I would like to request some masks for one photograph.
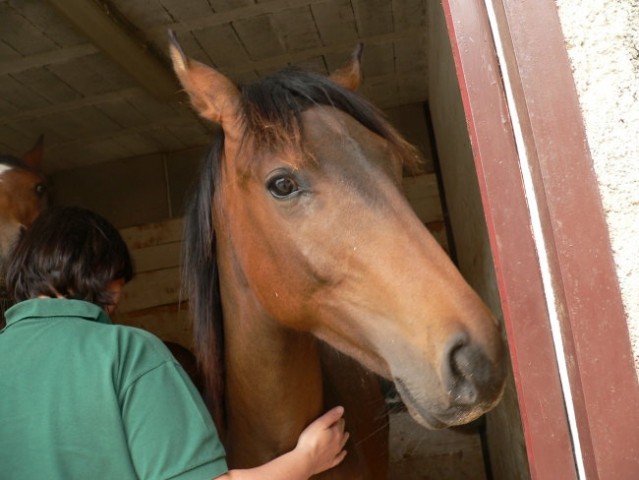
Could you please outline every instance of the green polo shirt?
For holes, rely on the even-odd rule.
[[[226,473],[227,469],[224,452],[209,414],[191,381],[160,340],[143,330],[113,324],[102,309],[87,302],[63,299],[32,299],[15,305],[6,312],[7,325],[0,333],[0,476],[3,480],[18,479],[96,480],[159,479],[208,480]]]

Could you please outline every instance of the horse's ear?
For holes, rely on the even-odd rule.
[[[240,104],[240,93],[236,86],[226,77],[214,69],[187,57],[178,42],[174,32],[169,29],[169,48],[174,70],[182,86],[189,96],[194,109],[204,118],[222,125],[226,136],[232,136],[237,126],[237,121],[241,115]]]
[[[42,162],[43,154],[43,135],[40,135],[34,146],[27,152],[22,156],[22,159],[26,164],[35,169],[39,169]]]
[[[339,85],[352,91],[356,91],[360,84],[362,76],[361,71],[361,57],[363,49],[363,44],[360,43],[356,46],[347,62],[341,67],[330,74],[329,78]]]

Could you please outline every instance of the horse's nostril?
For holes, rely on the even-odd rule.
[[[448,391],[451,403],[458,405],[473,405],[479,402],[487,394],[485,390],[490,388],[492,373],[492,366],[479,346],[473,344],[465,333],[455,337],[450,341],[442,367],[442,379]]]
[[[452,349],[449,357],[451,378],[449,379],[451,388],[450,396],[453,403],[464,405],[471,405],[476,403],[478,398],[478,387],[476,383],[474,368],[474,361],[471,349],[468,345],[462,345]]]

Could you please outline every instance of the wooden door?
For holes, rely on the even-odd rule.
[[[443,0],[443,4],[483,202],[506,325],[532,477],[536,479],[632,479],[639,473],[639,389],[609,239],[573,80],[554,0],[519,1],[511,0]]]

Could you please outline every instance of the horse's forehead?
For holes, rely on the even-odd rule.
[[[271,160],[276,159],[279,164],[287,164],[294,169],[319,162],[323,164],[339,162],[347,155],[364,156],[370,161],[386,161],[389,152],[387,142],[380,136],[368,129],[347,113],[331,106],[317,105],[303,111],[301,115],[301,137],[297,139],[289,137],[283,141],[276,141],[271,144],[259,141],[259,137],[247,136],[247,141],[230,157],[238,177],[247,180],[254,177],[261,166],[269,165]]]
[[[304,133],[303,138],[306,147],[316,153],[324,152],[330,156],[337,149],[341,152],[367,150],[369,154],[387,156],[388,142],[380,135],[367,128],[349,114],[338,109],[326,106],[316,106],[305,111],[302,115],[303,129]]]
[[[318,106],[304,112],[303,117],[304,143],[306,150],[311,152],[316,159],[335,160],[343,159],[345,156],[352,157],[365,158],[366,162],[385,163],[394,158],[396,153],[389,142],[383,137],[375,133],[367,128],[350,115],[340,110],[330,107]]]
[[[352,134],[350,126],[357,122],[351,116],[335,108],[324,106],[317,106],[303,111],[302,118],[304,125],[304,131],[319,136],[329,136],[350,137]]]

